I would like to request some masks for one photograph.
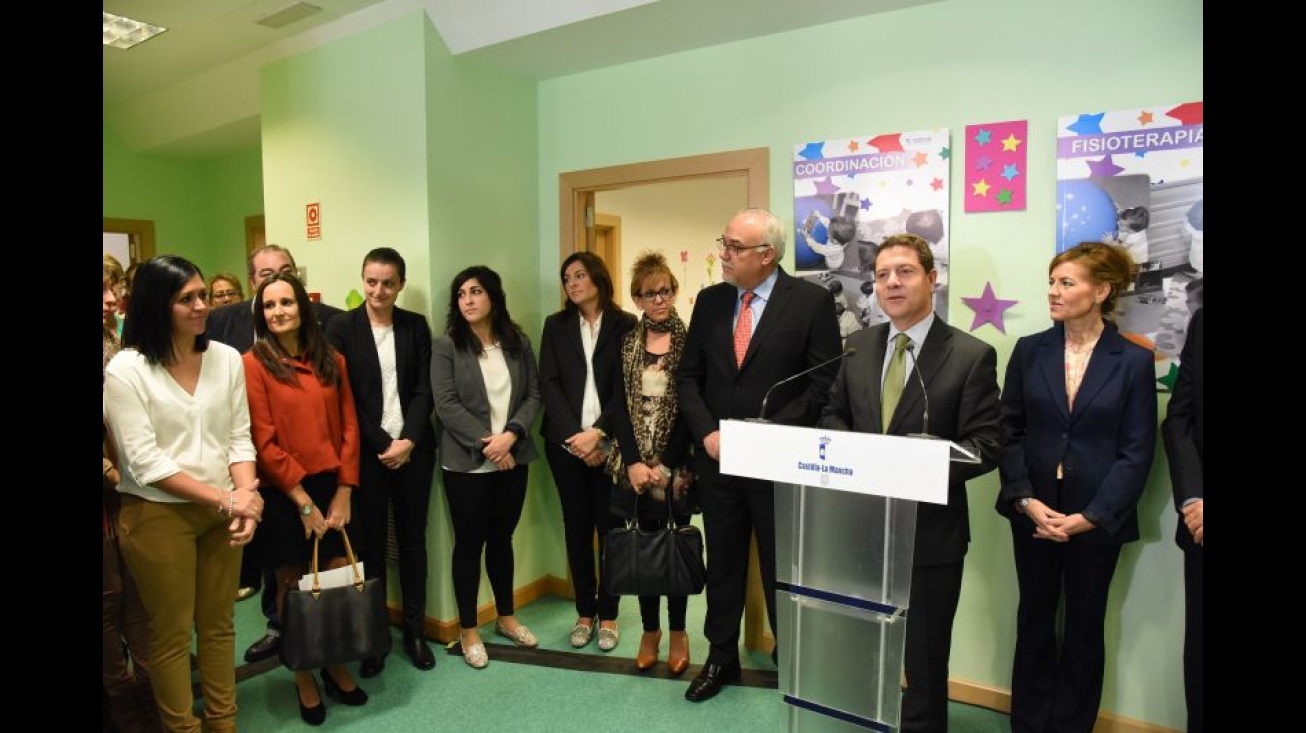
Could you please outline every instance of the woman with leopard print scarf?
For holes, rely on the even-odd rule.
[[[670,519],[679,524],[688,523],[697,503],[693,490],[690,431],[680,415],[674,374],[683,354],[686,326],[674,310],[678,284],[662,253],[651,252],[641,255],[633,265],[630,279],[632,298],[645,315],[623,340],[621,365],[622,409],[615,416],[616,449],[609,455],[607,468],[614,481],[612,514],[637,520],[645,530],[660,528]],[[667,665],[672,674],[681,674],[690,665],[687,633],[685,629],[687,596],[667,597],[670,638]],[[660,639],[660,596],[639,596],[643,632],[635,664],[641,672],[656,664]]]

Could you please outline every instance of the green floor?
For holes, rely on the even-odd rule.
[[[641,632],[637,599],[624,597],[620,611],[622,637],[616,650],[601,653],[594,642],[580,651],[571,648],[567,638],[576,615],[571,600],[548,595],[518,609],[518,617],[539,637],[541,653],[496,646],[510,642],[493,634],[493,623],[481,629],[491,660],[488,667],[477,671],[436,644],[437,668],[424,672],[416,670],[399,650],[401,634],[394,629],[395,648],[382,675],[365,681],[355,676],[371,698],[366,706],[351,708],[327,698],[328,714],[323,729],[377,733],[405,731],[607,731],[623,729],[645,731],[707,730],[717,733],[783,730],[786,707],[773,686],[776,671],[767,654],[745,652],[740,658],[745,670],[744,685],[731,685],[710,701],[695,705],[682,699],[686,687],[708,651],[701,634],[703,598],[691,599],[688,624],[693,665],[680,679],[669,677],[664,664],[668,638],[664,632],[659,665],[645,675],[635,671],[633,660]],[[236,605],[239,729],[248,733],[303,730],[291,673],[271,660],[251,667],[243,664],[243,650],[262,635],[264,623],[257,596]],[[1011,730],[1006,716],[989,710],[955,703],[950,705],[951,733],[997,733]]]

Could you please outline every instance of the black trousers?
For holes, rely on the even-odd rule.
[[[907,686],[902,702],[900,729],[903,733],[945,733],[948,727],[948,678],[952,629],[961,591],[964,561],[939,565],[914,565],[912,571],[904,653],[904,667]]]
[[[452,560],[453,587],[462,629],[477,628],[477,606],[482,552],[498,616],[511,616],[515,612],[513,596],[514,560],[512,538],[524,506],[528,474],[526,465],[519,465],[511,470],[482,473],[466,473],[441,469],[454,533]]]
[[[1092,733],[1100,705],[1105,663],[1104,627],[1109,590],[1122,547],[1117,544],[1092,544],[1071,540],[1068,544],[1032,538],[1026,529],[1013,529],[1013,548],[1019,592],[1016,641],[1012,675],[1011,721],[1013,733]],[[1058,649],[1056,622],[1064,588],[1064,624],[1062,641]]]
[[[579,617],[591,618],[596,615],[602,620],[616,620],[620,598],[607,592],[601,576],[596,572],[596,564],[601,565],[603,548],[607,533],[615,521],[609,509],[613,482],[601,466],[589,467],[584,462],[553,442],[545,442],[545,453],[559,495],[564,525],[564,541],[574,590],[576,611]],[[597,552],[593,541],[596,531],[598,535]]]
[[[745,602],[750,540],[755,532],[757,538],[760,568],[770,628],[774,636],[776,629],[775,521],[772,482],[718,474],[704,477],[700,489],[706,544],[706,609],[704,632],[710,643],[708,664],[726,664],[738,661],[740,628]]]
[[[406,633],[423,635],[426,612],[428,561],[426,537],[431,487],[435,462],[434,451],[422,452],[414,450],[408,463],[396,470],[386,468],[376,456],[365,450],[360,457],[360,485],[358,495],[364,540],[361,554],[367,576],[378,578],[385,588],[388,573],[386,549],[388,511],[393,506],[404,629]]]
[[[1188,733],[1204,733],[1203,695],[1203,637],[1204,633],[1203,614],[1203,547],[1195,546],[1185,550],[1185,631],[1183,660]]]

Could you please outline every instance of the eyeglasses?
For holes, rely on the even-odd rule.
[[[670,299],[676,292],[670,287],[664,287],[655,291],[646,291],[639,294],[639,296],[644,302],[649,303],[656,302],[659,298],[665,301]]]
[[[733,257],[746,250],[750,250],[773,246],[768,243],[747,246],[725,241],[724,235],[715,239],[721,254],[728,254]]]
[[[216,291],[211,293],[211,298],[217,300],[235,297],[239,296],[241,294],[236,290],[232,289],[230,290]]]

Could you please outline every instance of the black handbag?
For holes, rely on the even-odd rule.
[[[350,662],[388,654],[392,645],[384,586],[378,578],[363,578],[347,534],[341,526],[345,547],[354,582],[343,587],[321,588],[318,567],[319,538],[315,537],[311,571],[314,577],[312,590],[291,589],[286,593],[281,620],[280,660],[289,668],[297,671]]]
[[[697,595],[703,591],[706,577],[701,530],[691,524],[676,525],[669,516],[664,527],[653,530],[640,529],[637,519],[627,519],[624,525],[610,529],[606,535],[603,560],[603,576],[606,590],[615,595],[644,595],[677,596]]]

